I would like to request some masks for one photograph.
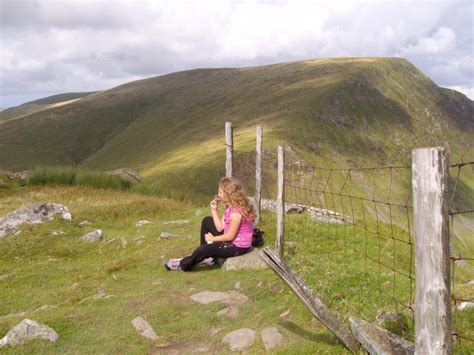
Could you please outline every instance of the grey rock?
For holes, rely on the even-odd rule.
[[[268,351],[277,346],[282,342],[283,338],[282,334],[280,333],[276,327],[270,327],[272,328],[267,328],[262,331],[261,333],[261,337],[264,344],[266,350]]]
[[[132,320],[132,324],[139,334],[145,337],[150,339],[155,340],[159,338],[158,336],[148,322],[141,317],[137,317]]]
[[[217,312],[217,315],[222,315],[226,316],[230,318],[237,318],[240,314],[239,308],[237,306],[233,305],[230,306],[225,308]]]
[[[255,337],[255,332],[251,329],[247,328],[243,328],[231,332],[226,335],[222,340],[222,342],[227,343],[232,351],[242,351],[244,350],[253,344]]]
[[[14,276],[14,274],[12,273],[8,274],[6,274],[0,275],[0,281],[5,280]]]
[[[349,322],[352,330],[357,339],[364,349],[370,354],[414,354],[414,344],[409,342],[402,338],[384,329],[380,328],[365,321],[354,317],[349,317]]]
[[[102,239],[104,234],[102,230],[99,229],[94,231],[84,234],[82,237],[82,239],[88,242],[94,242],[98,241]]]
[[[225,258],[219,258],[218,260],[221,266],[221,269],[227,271],[233,270],[248,269],[264,269],[268,267],[262,259],[260,258],[258,250],[252,247],[252,250],[246,254],[234,257],[223,259]]]
[[[16,345],[24,343],[29,340],[38,338],[48,340],[51,342],[55,342],[60,336],[51,328],[45,325],[29,319],[25,319],[17,325],[8,331],[6,335],[0,340],[0,347],[8,345]]]
[[[472,308],[474,307],[474,302],[466,301],[464,302],[462,302],[458,305],[455,307],[459,310],[463,310],[467,309]]]
[[[202,215],[202,211],[198,209],[198,210],[195,211],[195,215],[198,216]]]
[[[163,232],[160,234],[160,238],[167,239],[173,238],[177,238],[179,236],[176,234],[171,233]]]
[[[222,329],[223,328],[216,328],[212,327],[210,330],[210,335],[213,336],[219,333]]]
[[[288,309],[288,310],[281,314],[280,315],[280,319],[282,319],[284,321],[290,320],[289,319],[291,315],[291,309]]]
[[[352,221],[350,218],[341,215],[334,211],[314,207],[300,204],[286,202],[285,205],[285,214],[296,213],[309,213],[311,219],[324,222],[331,223],[344,223]],[[261,199],[261,208],[271,210],[269,211],[275,212],[277,207],[277,201],[269,199]],[[255,205],[254,198],[250,198],[248,199]]]
[[[123,181],[131,183],[137,183],[141,182],[141,177],[137,171],[130,169],[124,168],[120,168],[112,171],[108,171],[104,173],[105,175],[116,176],[123,180]]]
[[[80,221],[79,226],[90,225],[91,225],[91,222],[87,220],[85,220],[81,222]]]
[[[116,297],[115,295],[108,295],[104,292],[103,288],[100,287],[96,295],[90,296],[80,301],[79,304],[82,304],[91,300],[110,299]]]
[[[233,290],[232,291],[224,292],[216,291],[218,292],[208,291],[204,291],[190,296],[191,300],[203,304],[207,304],[215,302],[221,302],[227,305],[238,305],[246,303],[250,300],[246,295]]]
[[[64,235],[68,234],[62,231],[53,231],[51,234],[51,235],[55,236]]]
[[[20,208],[5,216],[0,218],[0,239],[10,233],[15,233],[20,225],[24,223],[29,224],[40,224],[53,219],[55,215],[59,214],[64,220],[71,220],[72,218],[71,214],[66,206],[55,203],[38,203],[32,204]]]
[[[9,173],[7,174],[8,178],[12,180],[15,179],[19,179],[24,181],[27,180],[30,174],[30,171],[26,170],[28,171],[14,172],[16,173]]]
[[[152,222],[145,220],[141,220],[136,223],[136,227],[139,227],[143,225],[149,224],[153,223]]]

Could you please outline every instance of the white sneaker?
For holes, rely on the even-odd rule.
[[[207,258],[200,262],[200,264],[204,264],[208,266],[213,266],[215,263],[214,258],[210,257]]]
[[[171,259],[165,262],[165,268],[168,270],[181,270],[180,261],[183,259]]]

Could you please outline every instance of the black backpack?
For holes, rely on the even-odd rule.
[[[265,242],[264,237],[264,231],[261,230],[257,228],[254,228],[253,230],[252,243],[252,247],[256,247],[255,248],[263,246]]]

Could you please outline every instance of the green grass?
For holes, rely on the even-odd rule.
[[[259,353],[265,351],[258,332],[267,327],[276,326],[284,336],[284,342],[274,353],[345,353],[345,349],[329,331],[318,322],[314,322],[309,312],[285,285],[281,293],[275,292],[282,283],[270,270],[256,271],[223,272],[218,268],[204,268],[192,273],[166,272],[162,265],[164,259],[183,256],[191,252],[197,244],[201,216],[194,215],[197,208],[206,213],[208,205],[111,189],[98,189],[81,186],[23,186],[14,183],[0,190],[0,215],[5,215],[25,203],[52,201],[68,206],[73,216],[73,221],[56,220],[40,225],[22,226],[20,235],[6,237],[0,241],[0,275],[13,274],[10,278],[0,281],[0,316],[26,311],[26,315],[21,317],[0,318],[0,336],[24,318],[30,318],[49,325],[62,336],[55,344],[42,341],[34,341],[18,347],[4,349],[5,353],[144,353],[168,346],[196,346],[202,342],[219,347],[222,337],[228,332],[243,327],[249,327],[257,331],[257,338],[249,353]],[[349,315],[355,315],[373,322],[379,310],[398,311],[402,316],[400,323],[384,325],[389,329],[409,339],[413,338],[412,314],[403,309],[409,300],[410,283],[406,278],[390,270],[394,265],[396,270],[407,273],[410,267],[410,256],[403,247],[393,249],[393,242],[347,225],[330,225],[311,221],[304,215],[288,215],[286,226],[286,240],[298,243],[296,252],[287,256],[288,262],[340,318],[346,321]],[[240,307],[240,316],[233,320],[215,315],[224,306],[219,304],[199,305],[189,299],[191,294],[206,290],[217,291],[230,291],[239,280],[243,291],[252,301]],[[149,341],[139,336],[129,322],[136,316],[145,317],[161,338],[157,341]],[[455,312],[455,329],[467,336],[473,336],[474,311]],[[264,210],[261,224],[268,245],[274,245],[275,216]],[[104,242],[88,244],[79,239],[84,233],[98,228],[105,232]],[[80,302],[96,293],[99,288],[117,297],[106,300]],[[181,236],[174,240],[156,240],[161,232],[177,233]],[[367,223],[370,231],[377,228],[384,234],[389,234],[390,226]],[[185,225],[166,225],[161,222],[188,218],[192,223]],[[473,350],[468,341],[456,345],[456,352]],[[472,289],[461,286],[456,289],[460,297],[468,297]],[[365,254],[381,260],[390,268],[366,261]],[[144,218],[154,223],[137,228],[134,224]],[[291,308],[290,320],[282,321],[279,315]],[[208,335],[211,327],[223,328],[215,337]],[[79,222],[86,219],[92,222],[92,226],[78,227]],[[403,229],[395,227],[395,236],[405,238]],[[52,237],[51,232],[60,230],[68,234]],[[33,312],[44,304],[53,306],[45,310]],[[125,248],[121,240],[127,240]]]
[[[69,167],[54,167],[50,168],[37,168],[32,170],[25,183],[30,186],[39,185],[53,185],[78,186],[98,188],[109,188],[119,190],[125,190],[130,189],[131,183],[128,182],[116,176],[105,175],[97,172],[88,172]]]
[[[182,256],[192,251],[197,244],[201,216],[195,216],[196,207],[207,210],[207,206],[194,206],[186,202],[119,191],[78,187],[23,186],[13,190],[1,190],[0,215],[4,215],[23,204],[47,200],[65,204],[71,210],[73,221],[56,220],[40,225],[22,226],[20,235],[6,237],[0,241],[0,274],[14,274],[11,278],[1,281],[0,316],[26,311],[25,317],[0,318],[0,334],[4,335],[9,329],[27,317],[49,325],[60,334],[60,339],[54,344],[42,341],[34,341],[18,347],[3,349],[4,353],[139,353],[152,351],[161,346],[180,343],[191,345],[206,342],[221,346],[221,340],[226,333],[242,327],[249,327],[257,331],[257,339],[249,352],[256,353],[265,351],[258,332],[267,327],[276,325],[285,337],[285,342],[275,351],[281,353],[296,353],[320,352],[337,354],[346,352],[336,338],[317,322],[313,322],[308,311],[286,287],[282,293],[272,291],[274,285],[281,285],[280,279],[269,270],[260,271],[224,272],[217,268],[204,269],[190,273],[166,272],[163,266],[163,259]],[[217,291],[231,291],[237,281],[241,281],[243,291],[252,301],[240,307],[240,316],[233,320],[215,315],[224,306],[219,304],[205,306],[194,303],[189,298],[191,294],[206,290]],[[144,339],[135,332],[130,322],[135,316],[144,316],[161,338],[155,342]],[[84,233],[95,228],[104,229],[104,241],[90,244],[83,242],[80,238]],[[115,298],[80,303],[84,299],[97,293],[99,287],[107,294],[114,294]],[[156,240],[162,231],[180,234],[176,240]],[[190,219],[190,225],[165,225],[161,222],[176,219]],[[289,308],[293,311],[289,321],[281,321],[279,316]],[[154,223],[137,228],[134,223],[145,218]],[[211,327],[224,328],[215,336],[208,335]],[[91,226],[79,227],[77,223],[86,219],[92,222]],[[62,230],[66,235],[52,236],[51,231]],[[53,306],[45,310],[33,312],[43,305]],[[270,231],[271,227],[263,223],[262,228]],[[122,238],[128,242],[127,247],[122,247]],[[142,244],[135,239],[144,236]]]

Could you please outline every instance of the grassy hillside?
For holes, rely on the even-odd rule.
[[[406,60],[387,58],[340,58],[288,63],[241,69],[205,69],[180,72],[129,83],[110,90],[94,94],[66,106],[53,108],[0,124],[0,168],[11,170],[26,169],[42,165],[70,165],[97,170],[128,167],[137,169],[150,184],[157,184],[163,189],[184,189],[192,193],[210,193],[213,186],[206,181],[215,181],[224,171],[224,121],[233,121],[235,128],[235,148],[237,152],[251,151],[255,144],[255,124],[264,124],[264,145],[268,150],[280,143],[287,142],[312,158],[315,163],[334,166],[395,164],[408,162],[411,148],[436,145],[450,146],[453,160],[474,156],[474,127],[473,102],[461,94],[438,87]]]
[[[95,92],[85,92],[83,93],[68,93],[55,95],[44,98],[37,100],[25,103],[16,107],[10,108],[0,112],[0,122],[24,116],[43,110],[66,105],[78,100],[79,99],[94,93]]]

